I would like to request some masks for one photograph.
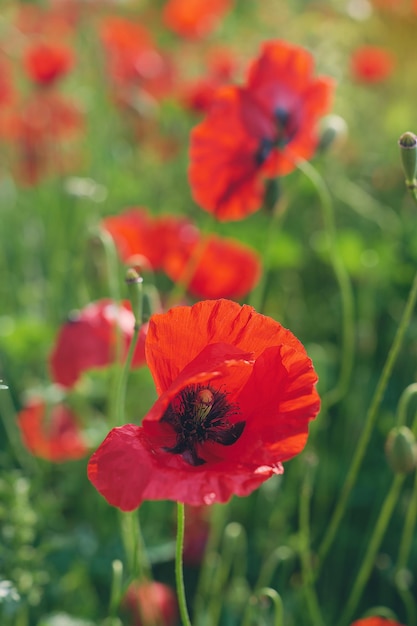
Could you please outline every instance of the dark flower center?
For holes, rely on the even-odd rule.
[[[209,441],[215,442],[227,446],[234,444],[240,438],[246,423],[242,421],[232,424],[227,417],[238,414],[238,406],[227,401],[227,393],[215,389],[210,385],[205,386],[200,384],[188,386],[179,392],[170,404],[162,417],[160,421],[170,424],[176,433],[177,439],[175,446],[164,449],[168,452],[181,455],[185,461],[194,466],[203,465],[206,461],[197,455],[197,445]]]
[[[274,148],[283,149],[293,139],[297,132],[297,127],[296,116],[285,108],[278,107],[274,113],[276,128],[276,134],[274,138],[262,138],[255,156],[255,161],[258,166],[261,166],[268,158]]]

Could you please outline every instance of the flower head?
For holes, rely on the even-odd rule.
[[[197,38],[205,36],[215,29],[221,20],[231,7],[232,0],[212,0],[208,2],[205,0],[168,0],[164,7],[163,16],[166,25],[176,33],[181,36],[188,38]]]
[[[388,78],[393,72],[395,65],[395,60],[393,55],[389,50],[376,46],[369,45],[358,47],[353,53],[351,59],[351,72],[354,79],[359,82],[370,84],[374,84],[382,82]]]
[[[228,501],[233,494],[246,496],[273,475],[283,473],[282,463],[300,452],[307,441],[309,421],[318,413],[320,402],[315,386],[317,377],[303,346],[291,333],[273,320],[257,313],[251,307],[226,300],[201,301],[191,307],[177,307],[151,318],[146,343],[147,362],[153,376],[159,398],[144,418],[141,427],[129,424],[113,429],[90,459],[88,473],[90,480],[109,503],[124,510],[132,510],[148,499],[167,499],[197,505]]]
[[[264,43],[261,55],[251,64],[245,87],[224,87],[214,96],[206,118],[192,132],[191,137],[189,177],[195,201],[222,220],[240,219],[259,209],[264,199],[264,179],[288,174],[295,168],[297,159],[307,159],[312,156],[317,144],[316,126],[319,118],[329,110],[333,88],[332,80],[325,78],[315,78],[313,74],[314,66],[312,56],[306,50],[282,41]]]
[[[197,230],[187,219],[171,216],[166,216],[155,218],[149,215],[148,211],[142,207],[132,207],[115,216],[109,216],[103,220],[102,225],[112,236],[120,256],[124,262],[133,262],[133,257],[138,256],[145,257],[154,272],[164,267],[166,257],[174,247],[187,246],[190,241],[194,241]]]
[[[230,238],[223,238],[213,234],[208,237],[205,242],[195,241],[190,241],[188,245],[176,246],[167,257],[164,268],[168,276],[175,282],[180,280],[189,264],[194,253],[198,258],[195,269],[188,285],[188,290],[192,295],[202,298],[230,298],[237,299],[245,296],[256,286],[261,273],[261,264],[258,255],[250,248]],[[199,245],[203,246],[200,256],[197,249]]]
[[[392,619],[387,618],[378,616],[372,616],[358,620],[351,624],[351,626],[402,626],[400,623]]]
[[[139,22],[116,16],[107,16],[101,21],[100,34],[105,52],[107,68],[111,82],[116,89],[117,99],[122,103],[129,103],[136,93],[132,92],[132,87],[139,87],[157,99],[164,96],[171,91],[174,78],[174,69],[169,59],[157,49],[152,37],[146,28]]]
[[[132,583],[129,587],[123,600],[123,605],[127,608],[134,618],[133,626],[141,626],[149,624],[157,624],[161,626],[173,626],[177,623],[178,615],[178,607],[175,592],[165,584],[155,581],[150,582]]]
[[[33,399],[21,410],[18,416],[18,424],[24,444],[33,455],[54,462],[64,462],[70,460],[74,460],[84,457],[88,452],[88,447],[82,436],[75,414],[69,408],[62,404],[58,404],[48,408],[41,399]]]
[[[84,372],[94,368],[103,367],[113,363],[116,355],[117,332],[121,333],[124,354],[126,353],[133,335],[135,320],[129,304],[124,302],[119,308],[112,300],[105,299],[91,303],[80,311],[75,313],[60,329],[50,359],[50,367],[53,380],[63,386],[68,388],[73,386]],[[146,323],[141,329],[137,346],[133,358],[132,367],[138,367],[144,363],[144,344],[147,327]]]
[[[54,84],[59,79],[68,73],[72,67],[74,62],[74,56],[72,50],[68,47],[61,44],[53,43],[44,42],[37,43],[28,48],[24,60],[25,69],[30,79],[34,82],[42,86],[48,86]]]

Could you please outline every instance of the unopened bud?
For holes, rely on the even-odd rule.
[[[126,273],[125,282],[127,283],[129,295],[129,299],[131,303],[133,313],[135,317],[135,322],[137,327],[142,326],[143,302],[143,298],[142,287],[143,279],[134,268],[129,268]]]
[[[322,119],[320,126],[320,130],[319,143],[317,149],[318,152],[323,153],[339,147],[344,144],[348,134],[348,127],[346,121],[341,116],[335,115],[329,115]]]
[[[416,441],[413,433],[407,426],[402,426],[391,429],[386,442],[385,449],[386,454],[389,465],[395,473],[408,473],[414,470],[417,464],[417,450]]]
[[[413,189],[417,186],[416,176],[417,166],[417,136],[411,132],[405,132],[399,138],[398,142],[400,149],[400,155],[406,183],[407,187]]]

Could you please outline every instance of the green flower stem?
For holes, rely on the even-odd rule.
[[[396,420],[396,424],[398,427],[402,426],[406,423],[408,406],[411,399],[414,395],[417,395],[417,383],[412,383],[404,390],[400,398],[397,409]]]
[[[410,584],[407,566],[414,538],[415,530],[417,519],[417,471],[415,471],[413,488],[410,497],[402,534],[400,542],[395,570],[394,578],[397,590],[404,604],[407,614],[407,622],[408,626],[417,626],[417,605],[414,596],[409,589]],[[406,419],[406,410],[408,402],[417,390],[417,384],[414,383],[408,386],[404,391],[399,402],[397,416],[397,421],[399,425],[404,424]],[[413,433],[416,434],[417,420],[416,416],[412,426]]]
[[[312,488],[311,481],[311,473],[307,471],[301,490],[299,512],[300,542],[299,548],[303,578],[303,589],[305,596],[311,623],[315,626],[324,626],[324,621],[321,612],[319,603],[314,585],[314,575],[312,567],[312,557],[310,549],[311,542],[310,537],[310,516],[309,514]]]
[[[292,560],[296,553],[286,546],[280,546],[271,552],[263,563],[255,587],[256,590],[260,589],[269,585],[273,577],[275,571],[281,563],[287,562],[291,559]]]
[[[220,557],[216,563],[217,567],[214,574],[214,583],[211,587],[210,601],[206,608],[207,623],[215,625],[219,624],[224,598],[224,591],[229,581],[230,587],[234,584],[231,579],[232,569],[242,577],[246,570],[247,540],[245,532],[242,526],[235,522],[231,522],[225,528],[222,546],[222,551]]]
[[[168,298],[167,309],[168,309],[177,304],[186,294],[196,271],[198,265],[203,255],[207,245],[209,237],[209,234],[202,234],[194,250],[185,266],[181,276],[173,288]],[[209,215],[205,229],[205,233],[210,233],[214,223],[213,216]]]
[[[407,626],[416,626],[417,622],[417,614],[416,603],[414,593],[410,592],[410,589],[400,585],[397,582],[397,589],[398,593],[401,598],[406,610],[407,617],[406,622]]]
[[[144,543],[140,525],[139,512],[140,511],[136,510],[131,512],[120,512],[120,522],[122,538],[130,577],[134,579],[150,580],[151,576],[151,568],[147,557]]]
[[[399,547],[398,555],[395,570],[398,572],[406,568],[412,545],[417,517],[417,472],[415,472],[414,483],[412,493],[410,497],[408,508]]]
[[[112,563],[112,578],[111,591],[109,605],[109,617],[116,617],[117,610],[121,600],[123,591],[123,563],[119,559],[115,559]]]
[[[39,466],[35,457],[27,453],[23,445],[20,435],[16,419],[16,411],[11,396],[9,388],[0,390],[0,414],[6,434],[10,444],[10,448],[13,452],[16,459],[22,468],[31,476],[39,472]]]
[[[110,298],[115,303],[119,303],[121,299],[119,276],[119,265],[116,247],[112,236],[105,230],[100,230],[98,235],[104,250],[107,268],[107,279]],[[122,333],[118,327],[116,339],[115,362],[119,362],[120,360],[122,349]]]
[[[270,219],[263,248],[262,258],[263,270],[258,284],[252,291],[249,299],[249,303],[257,312],[262,313],[264,310],[269,276],[271,269],[271,263],[270,258],[271,252],[275,243],[275,235],[279,224],[285,212],[287,202],[285,198],[281,198],[273,209],[270,214]]]
[[[319,197],[323,220],[327,235],[329,247],[331,263],[340,289],[342,309],[342,359],[339,376],[336,386],[323,395],[322,402],[322,412],[341,400],[348,390],[354,359],[355,332],[354,317],[354,301],[351,283],[337,245],[336,230],[332,200],[327,187],[323,179],[316,169],[307,161],[297,160],[297,166],[314,186]]]
[[[129,346],[129,350],[124,364],[120,371],[118,382],[116,389],[115,402],[115,413],[116,425],[121,425],[125,422],[124,415],[125,411],[124,411],[127,383],[133,356],[139,338],[140,326],[135,322],[134,333]]]
[[[189,617],[186,600],[183,573],[183,555],[184,533],[185,521],[184,504],[177,502],[177,529],[176,552],[175,572],[177,589],[177,593],[180,615],[182,622],[182,626],[191,626],[191,622]]]
[[[382,506],[378,519],[375,526],[360,568],[356,577],[338,626],[347,626],[350,622],[353,614],[360,600],[374,565],[376,556],[382,541],[396,504],[405,478],[405,474],[397,474],[394,479]]]
[[[401,348],[405,333],[408,327],[417,297],[417,273],[416,273],[403,314],[376,388],[365,419],[365,424],[358,442],[338,501],[328,525],[326,534],[318,551],[318,556],[322,564],[331,546],[346,509],[349,496],[356,481],[378,414],[379,408],[383,398],[387,385]]]
[[[206,547],[204,560],[200,572],[197,588],[195,595],[194,610],[195,621],[199,624],[199,616],[205,614],[205,601],[213,579],[213,563],[216,557],[221,536],[227,515],[228,507],[227,505],[211,505],[210,529]]]
[[[135,290],[136,310],[133,311],[135,318],[134,332],[130,343],[128,353],[122,368],[121,368],[115,395],[115,413],[116,425],[122,425],[124,422],[124,412],[127,384],[128,378],[130,371],[133,357],[137,344],[142,323],[143,305],[143,286],[142,279],[138,279],[134,284],[130,284],[130,287]]]

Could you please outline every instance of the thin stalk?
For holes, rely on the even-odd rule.
[[[251,599],[244,616],[244,621],[242,622],[242,626],[249,626],[251,622],[251,615],[255,605],[255,601],[262,597],[268,597],[272,602],[274,606],[274,615],[273,626],[284,626],[284,616],[283,605],[281,597],[277,591],[267,587],[259,589]],[[255,623],[259,624],[259,618]]]
[[[412,544],[414,537],[415,527],[417,519],[417,472],[415,472],[414,483],[412,492],[410,499],[400,543],[397,560],[395,568],[396,572],[406,568],[411,549]]]
[[[6,434],[9,440],[10,448],[21,467],[30,475],[32,475],[38,471],[39,467],[36,458],[28,454],[23,445],[17,424],[16,417],[16,411],[11,397],[10,390],[7,388],[0,390],[0,414]]]
[[[184,533],[185,521],[184,504],[177,502],[177,530],[176,551],[175,572],[179,610],[182,622],[182,626],[191,626],[191,622],[189,617],[186,600],[183,573],[183,555]]]
[[[315,626],[324,626],[324,622],[314,584],[314,575],[312,565],[312,557],[310,549],[311,542],[310,537],[310,510],[311,494],[312,490],[311,485],[311,475],[307,471],[301,490],[299,512],[300,544],[300,555],[303,578],[303,589],[305,596],[311,623]]]
[[[341,362],[339,378],[334,388],[322,396],[322,408],[323,412],[343,398],[348,390],[354,359],[355,334],[354,317],[354,300],[351,282],[338,248],[332,198],[325,182],[316,169],[308,161],[298,160],[297,165],[298,169],[303,172],[314,186],[319,198],[323,221],[328,239],[331,264],[340,290],[342,310],[342,339]]]
[[[397,409],[396,418],[396,424],[398,427],[402,426],[406,423],[407,415],[407,409],[410,401],[413,396],[417,394],[417,383],[413,383],[406,387],[401,396],[398,405]]]
[[[263,270],[258,284],[251,292],[249,300],[249,304],[255,308],[258,312],[262,313],[264,309],[267,291],[268,280],[271,269],[270,257],[275,241],[276,230],[285,212],[287,201],[283,196],[272,210],[270,214],[270,221],[267,229],[262,256]]]
[[[222,545],[222,550],[211,591],[211,596],[205,612],[207,617],[207,623],[211,625],[215,625],[219,624],[224,598],[224,591],[228,583],[232,586],[233,582],[231,576],[233,565],[235,570],[240,576],[244,575],[246,568],[246,562],[247,542],[243,527],[239,523],[230,522],[225,529]]]
[[[356,577],[338,626],[344,626],[350,623],[353,614],[360,600],[374,565],[376,556],[386,531],[399,496],[401,488],[405,478],[405,474],[397,474],[394,479],[387,495],[385,499],[375,526],[364,557],[358,573]]]
[[[116,425],[120,425],[124,423],[124,403],[126,395],[127,383],[133,356],[138,340],[140,329],[137,324],[135,324],[134,333],[129,346],[129,350],[124,364],[121,370],[116,390],[115,401],[115,407]]]
[[[210,523],[210,530],[204,558],[199,577],[197,588],[195,595],[194,610],[195,621],[198,623],[199,617],[204,611],[204,601],[213,580],[212,573],[212,561],[220,542],[221,534],[224,526],[228,508],[227,505],[213,505],[211,508],[212,513]]]
[[[109,617],[115,617],[119,606],[123,591],[123,563],[119,559],[115,559],[112,563],[112,580],[110,597],[109,606]]]
[[[379,408],[386,390],[387,385],[400,351],[405,333],[408,327],[417,298],[417,273],[416,273],[401,320],[398,327],[371,402],[365,420],[365,424],[358,442],[338,501],[328,525],[326,533],[318,552],[319,560],[323,562],[331,546],[344,514],[350,494],[356,481],[378,414]]]

